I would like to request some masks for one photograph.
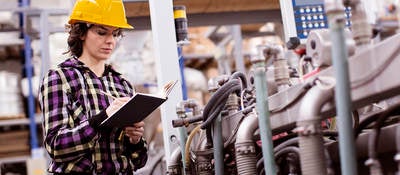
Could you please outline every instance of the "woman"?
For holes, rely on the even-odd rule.
[[[109,128],[103,127],[99,124],[109,116],[133,95],[134,90],[128,81],[122,78],[120,74],[105,62],[110,56],[118,41],[122,36],[122,29],[132,29],[133,27],[128,24],[125,15],[125,11],[121,0],[77,0],[70,16],[68,45],[71,57],[62,63],[55,69],[49,70],[41,83],[39,99],[44,118],[43,122],[45,135],[44,145],[51,159],[48,172],[61,175],[83,174],[133,174],[134,170],[143,167],[147,160],[147,152],[146,143],[143,137],[143,129],[144,123],[140,122],[124,128]],[[100,92],[104,91],[118,98],[114,100]]]

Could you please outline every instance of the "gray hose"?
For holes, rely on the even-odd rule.
[[[246,75],[242,72],[236,72],[232,74],[230,78],[231,79],[237,79],[241,80],[242,85],[243,89],[247,88],[248,84],[247,86],[247,80]]]
[[[332,99],[333,95],[334,79],[327,78],[322,81],[307,92],[302,101],[300,108],[300,112],[296,130],[299,135],[299,140],[302,174],[309,175],[326,175],[327,173],[326,162],[325,164],[326,159],[324,155],[324,149],[322,133],[321,125],[320,124],[321,120],[319,116],[322,106],[327,102]]]
[[[254,133],[258,127],[258,120],[257,115],[253,114],[255,113],[251,113],[246,117],[244,118],[238,130],[235,145],[235,149],[237,168],[237,173],[241,175],[252,175],[257,174],[256,171],[256,148],[254,142],[252,138]]]

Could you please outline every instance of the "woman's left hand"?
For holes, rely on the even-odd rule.
[[[143,122],[134,123],[133,126],[129,126],[125,127],[124,132],[125,130],[125,135],[129,137],[130,142],[133,144],[138,144],[141,139],[143,135],[144,131],[144,127],[145,123],[142,121]]]

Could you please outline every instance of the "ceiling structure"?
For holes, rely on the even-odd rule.
[[[219,45],[225,39],[233,40],[226,36],[230,35],[229,27],[227,32],[219,32],[222,26],[226,26],[240,24],[241,33],[243,38],[271,35],[276,35],[276,31],[272,32],[264,32],[260,30],[267,22],[271,22],[280,24],[282,22],[280,9],[279,0],[173,0],[173,6],[181,5],[185,6],[188,22],[189,32],[191,44],[183,48],[183,53],[186,59],[185,66],[201,69],[215,63],[214,55],[215,45]],[[131,24],[135,27],[135,30],[147,30],[151,29],[151,24],[149,6],[149,2],[145,0],[125,0],[124,4],[128,21]]]
[[[244,24],[253,24],[271,22],[281,22],[281,13],[279,9],[279,0],[174,0],[173,5],[184,5],[186,8],[188,23],[189,27],[217,25]],[[136,2],[132,1],[125,2],[126,13],[129,23],[134,25],[137,30],[146,29],[150,29],[149,2],[139,1]]]

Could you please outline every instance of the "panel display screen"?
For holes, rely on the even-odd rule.
[[[324,0],[295,0],[295,5],[301,6],[305,5],[309,5],[322,4],[324,3]]]
[[[292,0],[295,25],[296,31],[299,38],[303,39],[307,38],[308,35],[310,31],[316,29],[326,28],[328,27],[328,23],[324,8],[324,0]],[[351,15],[350,11],[347,7],[345,10],[345,14],[347,19],[346,24],[346,26],[350,26],[350,20],[349,18]]]

